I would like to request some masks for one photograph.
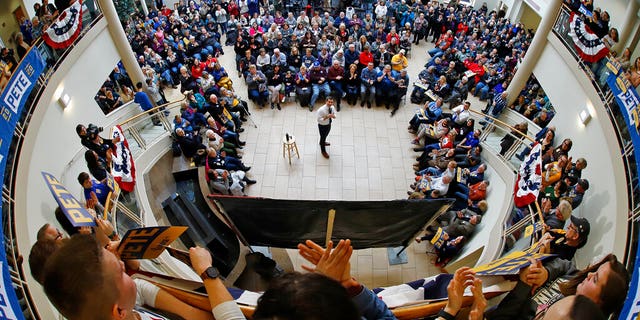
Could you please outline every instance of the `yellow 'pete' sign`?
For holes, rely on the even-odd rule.
[[[164,251],[166,247],[174,241],[189,228],[185,226],[156,226],[154,227],[148,227],[133,229],[129,230],[123,237],[117,250],[122,260],[131,259],[153,259],[157,257]]]
[[[91,226],[96,226],[95,220],[94,216],[90,213],[86,209],[53,175],[42,171],[41,173],[54,198],[62,210],[74,227]]]
[[[515,251],[500,259],[496,260],[484,265],[473,268],[477,275],[513,275],[518,274],[520,270],[530,264],[529,259],[542,260],[556,255],[554,254],[544,254],[520,251]]]

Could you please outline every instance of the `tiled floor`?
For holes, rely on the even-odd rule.
[[[390,117],[390,111],[382,107],[364,108],[348,105],[343,101],[341,110],[334,121],[328,139],[331,144],[327,149],[332,158],[326,159],[322,157],[318,143],[319,139],[315,111],[322,105],[323,100],[318,101],[313,112],[292,102],[287,102],[281,111],[268,109],[258,110],[250,103],[252,118],[259,127],[254,128],[251,122],[245,123],[243,137],[247,142],[244,152],[243,161],[253,167],[249,174],[259,182],[248,189],[248,195],[289,199],[386,200],[406,198],[406,192],[414,174],[411,167],[417,154],[412,149],[411,136],[406,129],[408,121],[412,116],[417,105],[411,104],[408,98],[394,117]],[[352,274],[369,287],[388,286],[410,281],[441,272],[429,261],[432,257],[425,255],[426,245],[413,243],[407,250],[408,264],[389,266],[386,248],[356,250],[351,260]],[[430,43],[414,47],[410,57],[409,77],[414,82],[426,61],[426,49],[433,47]],[[227,54],[219,58],[232,77],[236,91],[246,98],[246,87],[242,79],[237,78],[231,48],[226,48]],[[282,139],[286,133],[295,136],[300,153],[300,159],[294,158],[291,165],[282,157]],[[295,269],[299,270],[304,261],[295,250],[288,250]]]
[[[247,189],[249,195],[285,199],[383,200],[406,198],[408,187],[414,177],[412,166],[418,154],[413,151],[410,142],[413,137],[406,131],[407,123],[418,106],[410,103],[408,97],[394,117],[390,117],[390,111],[383,107],[363,108],[342,103],[342,109],[337,115],[328,138],[330,159],[323,158],[318,144],[319,138],[315,112],[325,101],[318,100],[313,113],[291,101],[284,104],[282,110],[258,109],[249,101],[251,118],[257,125],[256,129],[251,121],[245,123],[242,139],[247,141],[243,157],[245,164],[252,167],[249,176],[259,182]],[[408,255],[408,263],[399,265],[389,265],[386,248],[356,250],[351,259],[352,274],[368,287],[376,287],[394,285],[429,276],[441,272],[431,262],[432,256],[425,255],[426,245],[413,243],[406,251]],[[427,61],[426,50],[432,48],[432,43],[423,43],[419,46],[414,46],[409,61],[409,75],[412,83]],[[227,69],[234,83],[234,90],[246,99],[246,86],[235,71],[232,47],[225,47],[227,54],[220,57],[221,64]],[[301,157],[294,157],[291,166],[283,156],[282,140],[286,133],[295,136]],[[295,269],[299,271],[304,261],[295,250],[287,250]],[[485,104],[471,97],[474,110],[479,110]],[[178,99],[181,95],[175,90],[168,96]]]

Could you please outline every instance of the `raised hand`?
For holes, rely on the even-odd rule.
[[[322,274],[339,282],[345,287],[351,287],[359,284],[351,277],[350,270],[350,259],[353,249],[350,244],[350,240],[341,240],[333,251],[333,242],[330,241],[326,250],[309,239],[303,244],[298,245],[300,254],[308,261],[314,264],[315,268],[303,265],[302,268],[308,271]]]
[[[448,313],[455,316],[459,311],[461,307],[465,288],[473,283],[474,277],[475,272],[468,267],[463,267],[456,270],[453,278],[449,284],[447,288],[448,295],[448,299],[447,304],[444,310]]]
[[[472,306],[469,315],[469,320],[480,320],[484,319],[484,312],[487,306],[487,301],[482,291],[482,283],[481,279],[474,277],[473,282],[470,288],[474,298]]]
[[[532,290],[534,290],[541,286],[547,281],[548,277],[548,272],[539,260],[529,259],[531,264],[520,272],[520,280],[528,285],[532,286]]]

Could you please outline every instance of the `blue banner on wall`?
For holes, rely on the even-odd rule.
[[[611,72],[607,79],[607,83],[610,88],[625,119],[632,142],[635,147],[634,154],[636,163],[640,165],[640,97],[635,89],[625,77],[621,73],[620,65],[614,61],[608,61],[607,66]],[[640,311],[640,292],[639,288],[640,266],[640,246],[638,246],[639,252],[637,250],[631,284],[623,309],[620,315],[619,319],[637,319]],[[640,177],[640,166],[638,166],[639,174]]]
[[[23,59],[14,72],[9,82],[0,96],[0,185],[3,185],[5,162],[5,158],[8,154],[10,145],[12,140],[17,122],[28,97],[45,67],[45,63],[38,50],[34,47]]]
[[[35,47],[30,50],[17,67],[0,97],[0,186],[4,185],[4,180],[6,165],[5,160],[9,154],[9,150],[14,134],[15,128],[30,93],[34,87],[38,78],[43,72],[45,67],[45,63],[38,50]],[[0,250],[0,262],[2,270],[0,272],[0,283],[2,286],[0,289],[0,319],[25,319],[18,301],[12,282],[6,257],[5,250]],[[0,228],[0,242],[5,246],[4,240],[5,238]],[[0,202],[0,209],[1,211],[2,202]]]
[[[634,268],[628,294],[623,308],[621,313],[619,319],[629,320],[633,320],[638,319],[638,315],[640,314],[640,292],[639,288],[640,266],[640,246],[638,246],[638,250],[636,253]]]

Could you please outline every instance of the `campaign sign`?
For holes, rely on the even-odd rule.
[[[500,259],[490,262],[490,263],[473,268],[477,275],[517,275],[521,269],[530,265],[529,259],[542,260],[555,256],[554,254],[543,254],[519,251],[515,251]]]
[[[189,228],[185,226],[156,226],[154,227],[147,227],[132,229],[127,232],[121,241],[117,251],[120,255],[120,258],[124,260],[129,259],[153,259],[157,257],[164,251],[166,247],[174,241]]]
[[[434,246],[434,248],[439,249],[445,244],[446,240],[444,239],[444,235],[446,234],[440,226],[432,239],[430,241]]]
[[[631,281],[625,302],[622,310],[618,319],[627,320],[638,320],[640,313],[640,286],[639,282],[640,272],[640,246],[638,246],[635,259],[634,268]]]
[[[0,93],[0,186],[3,182],[5,165],[4,159],[9,152],[9,148],[14,135],[15,128],[25,103],[38,78],[42,73],[45,67],[45,63],[38,50],[34,46],[25,56],[22,61],[17,67],[4,90]]]
[[[24,316],[20,307],[17,297],[13,288],[11,277],[8,270],[8,267],[4,261],[6,261],[6,257],[4,251],[0,256],[2,272],[0,272],[0,293],[0,319],[24,319]]]
[[[41,172],[42,175],[53,196],[57,203],[74,227],[91,226],[96,226],[95,219],[93,215],[60,183],[53,175],[45,172]]]

